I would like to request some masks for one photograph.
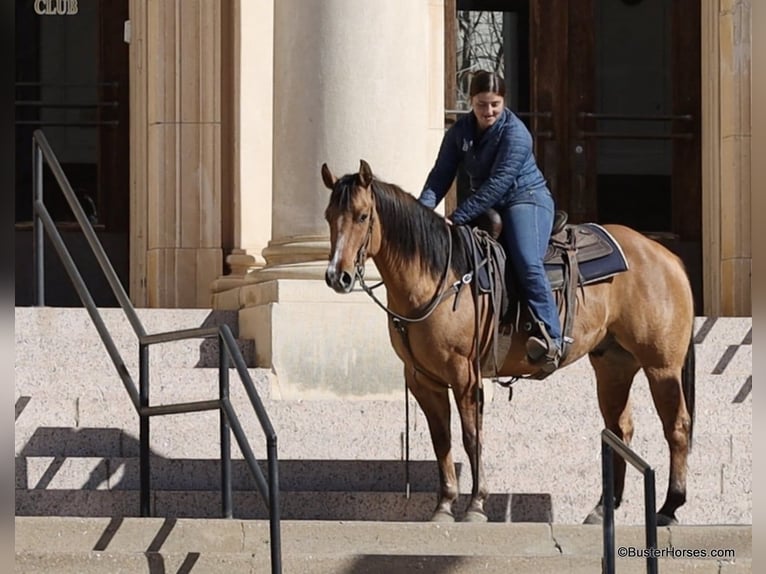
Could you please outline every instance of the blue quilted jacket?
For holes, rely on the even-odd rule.
[[[502,208],[512,203],[523,201],[523,191],[546,187],[546,182],[536,163],[532,150],[533,144],[531,134],[521,120],[506,107],[498,120],[482,136],[476,137],[476,119],[473,113],[466,114],[457,120],[444,136],[435,164],[430,173],[418,201],[432,209],[444,198],[456,174],[461,162],[470,180],[471,195],[460,204],[450,217],[454,224],[465,224],[491,207]]]

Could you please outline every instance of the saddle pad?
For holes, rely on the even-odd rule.
[[[583,260],[578,249],[577,256],[578,266],[581,279],[580,284],[585,285],[603,280],[625,271],[629,268],[622,249],[615,239],[600,225],[593,223],[578,224],[578,227],[597,236],[601,241],[612,247],[601,251],[607,254],[596,257],[589,256]],[[563,263],[546,262],[545,266],[547,274],[553,290],[562,289],[564,280]]]

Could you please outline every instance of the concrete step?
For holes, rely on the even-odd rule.
[[[318,520],[325,521],[428,522],[436,504],[435,492],[413,492],[408,500],[403,492],[327,491],[294,491],[281,493],[280,502],[281,515],[287,520],[305,521]],[[139,495],[137,490],[112,491],[102,490],[16,490],[16,516],[98,517],[115,516],[140,516]],[[564,500],[545,494],[495,494],[488,500],[486,508],[490,522],[553,522],[554,507],[572,508],[572,500]],[[153,516],[192,518],[221,518],[222,512],[220,492],[211,491],[178,491],[158,490],[151,493],[150,508]],[[259,495],[253,490],[233,492],[234,517],[253,520],[268,518],[268,512]],[[455,516],[460,520],[468,502],[468,495],[461,495],[454,505]],[[643,513],[639,510],[633,518],[620,513],[621,524],[633,524],[642,522]],[[578,515],[564,515],[565,522],[582,522],[588,511],[583,511]]]
[[[405,497],[405,482],[403,476],[389,484],[334,484],[326,490],[308,481],[280,481],[281,501],[284,516],[291,519],[356,520],[428,520],[436,502],[436,482],[434,472],[428,479],[418,478],[415,471],[410,500]],[[16,515],[102,516],[121,515],[136,516],[138,512],[138,472],[127,475],[122,468],[108,478],[103,464],[98,464],[84,486],[68,488],[46,481],[53,472],[43,475],[34,488],[17,487],[15,497]],[[580,480],[568,488],[555,488],[543,481],[533,488],[495,486],[492,481],[487,511],[492,521],[506,522],[531,521],[535,522],[580,523],[596,502],[600,493],[600,479],[594,476],[593,484],[587,489]],[[677,513],[682,524],[752,524],[752,499],[735,490],[721,493],[690,479],[687,503]],[[167,488],[163,481],[153,481],[151,498],[153,516],[220,517],[220,481],[211,476],[205,488]],[[263,518],[265,511],[250,477],[242,472],[234,487],[234,507],[236,516],[244,518]],[[616,515],[621,524],[641,524],[644,520],[643,482],[636,476],[627,481],[624,500]],[[464,492],[453,510],[459,514],[467,504],[468,494]],[[664,497],[664,484],[657,483],[657,507]],[[212,463],[205,468],[210,475],[218,469],[218,463]]]
[[[31,456],[16,458],[16,489],[79,490],[129,490],[138,488],[139,457],[59,456]],[[380,491],[403,490],[407,464],[402,460],[361,459],[351,460],[329,459],[293,459],[281,458],[279,464],[280,488],[284,491],[312,490],[333,491]],[[579,461],[561,465],[558,472],[547,477],[539,472],[535,478],[532,467],[543,464],[537,460],[508,461],[505,465],[487,464],[486,478],[496,491],[533,491],[540,488],[562,493],[576,483],[593,480],[595,486],[599,483],[600,475],[596,464]],[[177,459],[151,457],[152,487],[161,490],[208,490],[217,488],[220,480],[218,459]],[[751,475],[753,466],[748,462],[732,462],[721,466],[716,472],[694,466],[688,477],[689,489],[699,491],[714,491],[718,494],[740,495],[752,491],[752,480],[737,485],[734,479]],[[409,482],[413,491],[432,492],[438,483],[438,472],[435,460],[411,460],[409,464]],[[234,489],[250,489],[255,486],[244,459],[233,459],[232,464],[232,478]],[[456,469],[461,492],[471,492],[471,468],[464,462],[457,462]],[[638,472],[627,477],[627,483],[641,483]],[[266,459],[260,459],[261,470],[266,474]],[[662,483],[658,481],[658,496],[662,494]]]
[[[270,389],[274,383],[273,375],[264,370],[251,370],[251,376],[278,434],[285,434],[297,430],[313,432],[317,439],[320,433],[330,432],[341,443],[367,437],[383,440],[389,435],[398,436],[405,428],[405,405],[403,399],[354,401],[322,400],[299,401],[270,398]],[[569,436],[574,440],[597,440],[603,426],[592,390],[582,391],[548,387],[518,389],[510,403],[496,390],[485,408],[485,429],[505,448],[512,445],[517,433]],[[49,388],[43,394],[31,388],[29,394],[19,393],[16,399],[16,432],[44,427],[118,428],[135,434],[137,416],[119,381],[106,381],[92,376],[93,384],[79,392],[63,387],[59,397]],[[750,436],[752,432],[752,399],[735,405],[711,397],[717,390],[713,385],[699,385],[695,435]],[[151,404],[210,399],[217,398],[218,373],[192,369],[169,369],[152,378]],[[647,444],[664,444],[664,439],[659,419],[645,390],[637,387],[633,392],[635,441],[647,439]],[[257,425],[256,418],[242,386],[232,375],[231,388],[232,400],[244,425]],[[412,399],[409,404],[412,432],[425,431],[427,425],[423,414]],[[452,428],[454,437],[460,436],[459,419],[453,406]],[[205,426],[205,417],[216,419],[215,413],[189,415]],[[186,433],[185,425],[179,423],[179,432]],[[186,415],[171,418],[183,422]],[[195,456],[208,456],[198,452]]]
[[[94,369],[113,371],[111,360],[86,309],[17,307],[15,313],[16,367],[31,365],[56,367],[60,370],[86,364]],[[223,324],[229,325],[235,338],[239,335],[237,311],[216,311],[201,309],[137,309],[137,314],[147,334],[203,327],[217,327]],[[193,339],[157,344],[150,347],[151,364],[187,367],[218,366],[218,347],[216,339]],[[120,308],[101,308],[99,313],[124,361],[129,366],[138,366],[138,337]],[[237,342],[248,364],[254,365],[254,349],[252,340]]]
[[[590,526],[538,524],[429,524],[318,521],[306,522],[283,520],[280,525],[283,572],[450,572],[590,573],[600,571],[603,542],[601,527]],[[270,537],[266,521],[122,518],[102,519],[17,517],[15,527],[16,572],[69,572],[142,571],[152,565],[184,571],[192,567],[207,572],[268,572]],[[658,548],[710,554],[714,550],[729,549],[729,558],[660,558],[660,571],[733,574],[751,572],[752,536],[750,527],[674,527],[658,528]],[[615,536],[615,547],[643,548],[644,532],[642,528],[617,526]],[[638,558],[617,558],[618,572],[645,572],[645,560]]]
[[[64,406],[76,400],[94,400],[117,405],[124,404],[130,405],[128,395],[114,368],[97,369],[87,364],[78,364],[66,367],[48,367],[32,366],[16,369],[15,396],[17,402],[24,396],[24,401],[16,415],[21,415],[31,399],[38,401],[47,401],[52,404],[59,402]],[[212,399],[219,397],[219,372],[217,368],[182,367],[169,365],[158,365],[151,368],[149,382],[151,404]],[[265,400],[271,398],[271,390],[275,383],[275,377],[270,369],[249,368],[248,373],[256,388],[260,397]],[[234,397],[240,396],[246,400],[238,373],[233,368],[229,371],[231,391]],[[138,388],[139,380],[137,366],[125,366]]]
[[[402,490],[396,492],[336,491],[295,491],[282,493],[281,506],[284,517],[291,520],[406,521],[422,522],[429,520],[436,503],[436,492],[412,492],[409,500]],[[15,490],[15,514],[21,516],[139,516],[139,494],[137,490]],[[588,494],[553,493],[541,490],[534,492],[492,492],[485,506],[490,522],[547,521],[561,524],[581,523],[597,501],[600,489]],[[213,491],[185,491],[153,490],[149,499],[152,516],[176,516],[194,518],[215,518],[221,516],[220,493]],[[690,496],[690,501],[676,513],[680,522],[687,525],[752,524],[752,507],[735,500],[720,499],[702,500]],[[265,506],[254,490],[233,492],[234,515],[239,518],[260,519],[267,517]],[[626,499],[616,513],[616,520],[623,525],[639,525],[645,522],[642,496]],[[457,517],[463,515],[469,495],[461,494],[453,509]]]

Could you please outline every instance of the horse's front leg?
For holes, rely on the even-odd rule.
[[[461,389],[455,389],[456,402],[460,413],[464,448],[469,459],[472,472],[472,494],[470,502],[465,512],[464,521],[469,522],[484,522],[488,520],[484,507],[489,494],[483,467],[482,450],[483,398],[483,389],[473,384]]]
[[[410,369],[406,369],[405,378],[409,387],[425,415],[428,423],[434,450],[436,455],[439,471],[439,488],[437,505],[430,521],[445,522],[455,521],[452,506],[458,495],[458,483],[451,449],[450,406],[447,388],[421,374],[415,375]]]

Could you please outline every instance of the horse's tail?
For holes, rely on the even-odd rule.
[[[689,427],[689,451],[691,451],[693,439],[693,433],[695,413],[695,350],[693,332],[690,340],[681,375],[682,383],[682,390],[690,420]]]

